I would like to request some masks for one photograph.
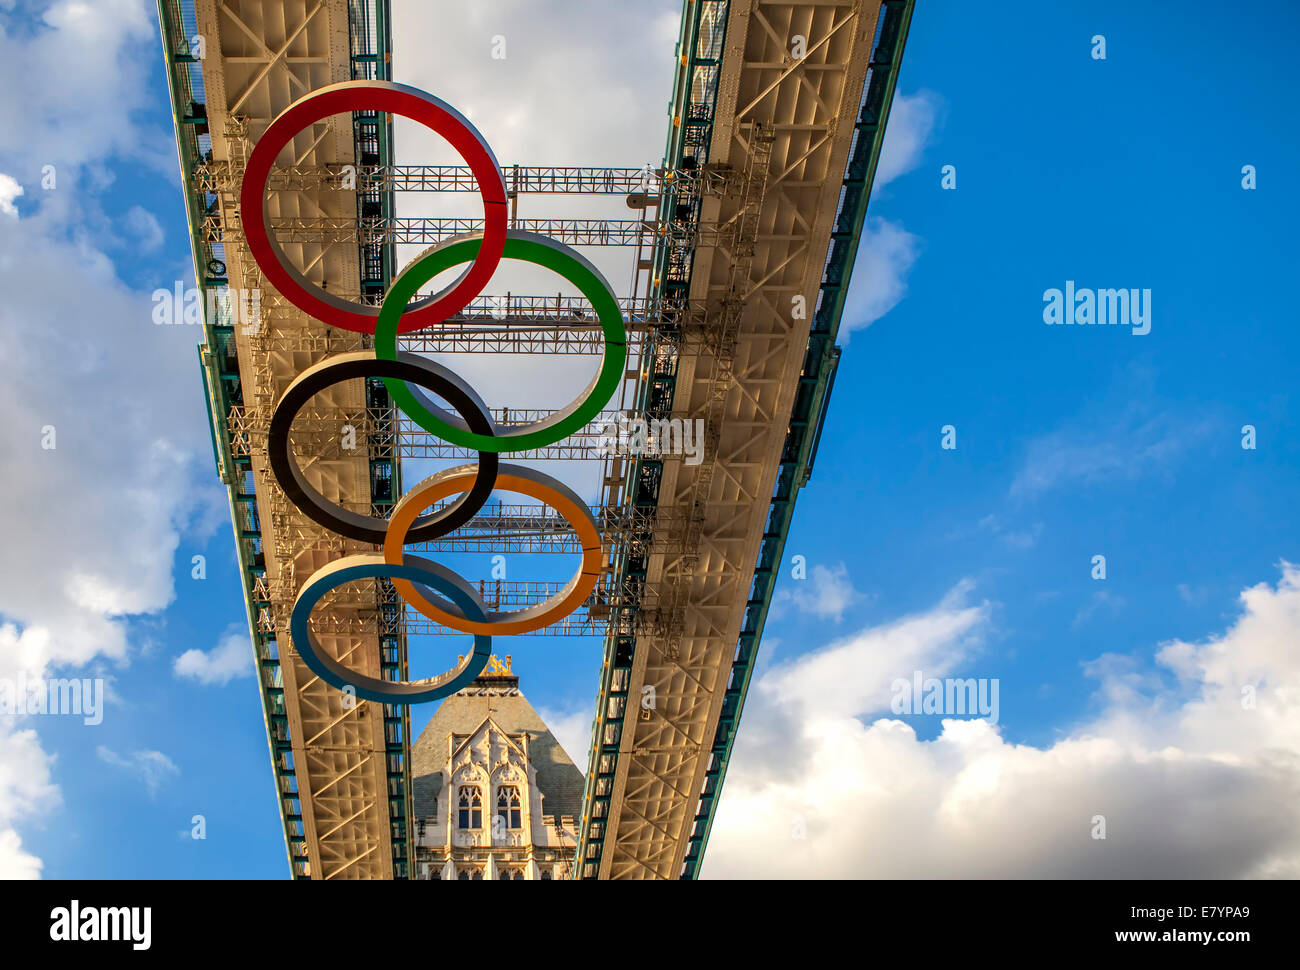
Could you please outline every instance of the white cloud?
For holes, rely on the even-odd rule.
[[[1213,422],[1200,415],[1154,410],[1148,397],[1123,399],[1112,393],[1107,399],[1058,429],[1031,440],[1025,450],[1025,456],[1009,490],[1012,497],[1032,497],[1063,487],[1138,480],[1149,475],[1167,474],[1193,449],[1213,434]],[[1100,421],[1097,414],[1112,415]]]
[[[59,802],[58,788],[51,783],[50,767],[53,759],[43,751],[33,730],[0,730],[0,879],[38,879],[43,865],[40,860],[22,849],[21,840],[13,826],[20,820],[35,818]]]
[[[30,880],[39,879],[43,864],[40,859],[22,850],[21,840],[16,831],[9,829],[0,829],[0,879],[13,880],[26,879]]]
[[[133,752],[128,756],[119,755],[110,749],[102,745],[97,748],[97,755],[105,763],[123,768],[140,779],[151,797],[155,795],[163,783],[169,778],[179,774],[179,768],[164,754],[155,750],[141,750]]]
[[[864,329],[893,309],[907,293],[906,279],[919,253],[921,240],[898,224],[870,214],[864,224],[857,256],[843,313],[840,333],[846,342],[853,331]]]
[[[12,458],[0,489],[0,523],[15,554],[0,560],[0,615],[18,625],[29,647],[40,644],[32,663],[84,663],[96,655],[124,659],[127,645],[123,617],[163,610],[173,598],[172,561],[182,530],[220,496],[210,471],[205,413],[194,363],[195,329],[153,325],[148,297],[122,286],[109,259],[89,246],[53,240],[66,225],[44,210],[23,220],[24,234],[0,234],[0,275],[10,296],[0,308],[0,403],[8,417],[0,429],[0,448]]]
[[[572,165],[642,166],[661,162],[674,67],[673,49],[682,10],[678,0],[603,5],[597,17],[583,0],[442,5],[433,17],[425,0],[395,0],[393,75],[451,103],[479,128],[501,165]],[[522,218],[634,218],[623,197],[521,195],[518,212]],[[395,142],[401,159],[432,163],[459,161],[444,140],[401,118],[395,119]],[[481,216],[481,202],[467,193],[456,199],[415,194],[397,198],[402,215]],[[599,266],[619,294],[626,290],[636,255],[627,247],[584,247],[583,254]],[[527,274],[526,284],[508,263],[487,292],[543,293],[571,292],[550,273]],[[505,58],[492,57],[495,36],[505,37]],[[405,263],[419,247],[399,247],[399,263]]]
[[[214,648],[207,652],[194,648],[187,650],[175,659],[173,669],[177,677],[192,679],[206,685],[225,685],[233,679],[251,675],[253,671],[249,633],[245,626],[231,625]]]
[[[873,186],[873,195],[898,177],[916,168],[935,131],[943,103],[936,93],[926,90],[922,90],[910,95],[896,94],[892,104]]]
[[[0,446],[11,459],[0,488],[0,523],[15,554],[0,561],[0,617],[14,624],[0,634],[20,648],[28,674],[40,675],[47,664],[82,664],[98,654],[120,660],[126,656],[126,616],[159,612],[172,598],[171,558],[183,527],[221,502],[210,468],[205,412],[194,363],[195,328],[153,326],[148,292],[135,292],[123,284],[111,259],[91,242],[89,232],[105,223],[97,198],[71,177],[80,165],[136,160],[150,139],[166,144],[168,125],[134,125],[133,111],[148,104],[145,55],[155,56],[158,40],[150,6],[142,0],[114,0],[93,4],[64,1],[49,5],[38,23],[4,23],[0,47],[0,161],[37,170],[46,162],[59,168],[59,181],[17,231],[0,232],[0,281],[9,295],[0,311],[0,403],[8,417],[0,430]],[[125,218],[149,241],[160,228],[150,214],[135,206]]]
[[[907,294],[906,280],[920,252],[920,239],[899,224],[877,216],[868,215],[863,230],[842,318],[840,333],[846,344],[853,331],[864,329],[893,309]],[[895,94],[872,190],[872,201],[892,181],[916,168],[935,131],[943,102],[935,92],[922,90],[911,95]]]
[[[126,287],[102,246],[117,244],[94,191],[112,183],[116,165],[143,165],[176,178],[176,159],[167,115],[147,80],[158,64],[158,33],[148,0],[59,1],[48,5],[34,22],[27,14],[0,17],[0,168],[33,185],[53,166],[54,188],[39,192],[40,206],[17,222],[0,219],[0,284],[8,295],[0,312],[0,447],[8,459],[0,488],[0,523],[9,553],[0,558],[0,674],[41,677],[52,667],[74,668],[100,657],[127,663],[129,618],[160,612],[173,600],[172,559],[184,531],[224,502],[211,470],[206,418],[195,363],[196,329],[152,325],[149,295]],[[41,864],[22,848],[13,825],[58,796],[35,732],[0,724],[0,777],[29,772],[32,784],[0,786],[0,870],[35,874]],[[4,180],[0,193],[12,205],[14,187]],[[147,223],[135,217],[146,244],[151,239]]]
[[[48,6],[36,24],[7,15],[0,23],[0,156],[23,181],[39,178],[43,165],[55,164],[60,192],[68,185],[64,179],[83,167],[94,168],[98,177],[110,177],[102,166],[111,156],[136,161],[176,179],[178,175],[175,150],[165,126],[142,127],[134,122],[138,113],[163,108],[150,96],[149,76],[157,69],[159,37],[151,3],[141,0],[60,0]]]
[[[140,206],[136,205],[129,209],[125,218],[125,225],[135,238],[136,245],[142,250],[149,251],[157,249],[163,242],[165,237],[164,232],[155,216]]]
[[[847,608],[862,599],[862,594],[853,587],[845,564],[841,562],[831,569],[821,564],[813,566],[810,577],[805,580],[793,580],[777,592],[773,606],[778,607],[791,602],[800,610],[815,616],[840,621]]]
[[[704,865],[705,876],[826,877],[1294,878],[1300,875],[1300,820],[1292,812],[1300,787],[1300,569],[1285,563],[1276,588],[1263,583],[1242,593],[1242,611],[1226,632],[1200,643],[1172,642],[1161,647],[1153,670],[1131,657],[1103,656],[1085,671],[1099,681],[1100,714],[1047,747],[1008,743],[986,720],[944,720],[939,737],[922,743],[910,725],[888,715],[888,683],[900,671],[920,669],[935,677],[967,661],[989,619],[984,608],[972,612],[954,595],[925,614],[871,630],[762,675],[754,686]],[[1090,837],[1097,814],[1106,817],[1106,840]],[[1256,691],[1255,708],[1242,707],[1245,686]],[[792,838],[799,824],[807,837]]]
[[[23,187],[10,175],[0,172],[0,213],[16,219],[20,216],[14,203],[17,198],[25,193]]]
[[[585,774],[588,767],[587,760],[591,743],[593,715],[589,707],[578,707],[568,712],[545,708],[538,708],[538,714],[581,773]]]

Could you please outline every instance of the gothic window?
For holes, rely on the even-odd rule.
[[[552,873],[550,868],[544,868],[541,872],[540,879],[548,881],[552,880]]]
[[[474,786],[460,786],[458,794],[458,828],[463,829],[480,829],[482,825],[482,804],[479,787]]]
[[[516,830],[522,828],[522,820],[520,796],[517,788],[512,786],[498,788],[496,813],[503,827]]]
[[[463,869],[458,870],[457,877],[458,880],[469,881],[469,875],[468,871],[462,868]]]
[[[472,876],[472,880],[482,880],[483,876],[483,871],[476,868],[473,872]]]

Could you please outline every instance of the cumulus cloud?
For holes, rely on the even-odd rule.
[[[102,745],[97,748],[97,756],[107,764],[122,768],[141,780],[150,796],[153,797],[168,778],[179,774],[179,769],[164,753],[154,750],[137,750],[124,757]]]
[[[100,657],[127,664],[131,617],[158,613],[173,600],[172,559],[185,531],[198,523],[210,528],[213,509],[225,505],[211,473],[205,411],[195,369],[194,328],[153,326],[149,294],[125,286],[112,259],[91,240],[113,235],[96,192],[112,182],[117,165],[143,166],[177,176],[172,134],[146,79],[157,65],[158,30],[148,0],[61,1],[0,16],[0,171],[0,199],[10,203],[0,221],[0,282],[7,296],[0,310],[0,447],[9,458],[0,488],[0,520],[9,553],[0,559],[0,674],[42,677],[52,667],[75,668]],[[21,769],[40,784],[0,787],[0,866],[33,874],[39,867],[11,827],[57,797],[35,733],[4,723],[0,728],[0,774]],[[56,178],[31,215],[11,205],[20,183],[36,184],[50,165]],[[127,215],[146,243],[152,238],[147,219]]]
[[[869,630],[766,673],[755,683],[704,864],[705,876],[823,877],[1294,878],[1300,875],[1300,823],[1293,811],[1300,783],[1300,569],[1285,563],[1277,586],[1262,583],[1242,592],[1240,613],[1225,632],[1196,643],[1177,641],[1161,645],[1152,668],[1135,657],[1106,656],[1084,671],[1098,681],[1099,715],[1068,730],[1050,747],[1011,743],[988,721],[945,719],[935,740],[921,742],[911,724],[888,715],[888,682],[917,668],[937,677],[969,662],[990,622],[987,609],[961,605],[962,590],[923,614]],[[1105,821],[1106,839],[1092,838],[1100,815]]]
[[[0,879],[38,879],[43,865],[40,860],[23,849],[20,838],[13,826],[18,821],[35,817],[59,803],[59,792],[51,781],[50,769],[52,758],[43,751],[33,729],[19,730],[0,730]]]
[[[177,677],[192,679],[206,685],[224,685],[236,678],[253,674],[250,640],[247,629],[239,625],[231,625],[214,648],[207,652],[194,648],[185,651],[174,660],[173,671]]]
[[[157,67],[159,38],[152,5],[144,0],[62,0],[48,5],[34,22],[18,14],[0,17],[0,156],[21,181],[39,178],[43,165],[55,164],[62,192],[65,174],[74,175],[83,167],[95,168],[98,178],[111,178],[103,168],[103,161],[112,157],[139,162],[174,179],[178,176],[175,151],[166,127],[145,128],[135,122],[141,111],[161,109],[151,98],[147,77]]]
[[[173,597],[172,560],[182,529],[219,497],[207,469],[205,413],[193,365],[195,332],[153,325],[147,295],[129,290],[118,279],[111,261],[94,249],[49,238],[60,230],[43,216],[22,220],[23,233],[0,232],[0,278],[13,282],[0,313],[0,405],[9,417],[0,429],[0,446],[12,459],[0,488],[0,518],[12,549],[23,551],[0,561],[0,614],[17,624],[27,645],[41,643],[42,662],[83,663],[98,654],[121,660],[127,649],[125,617],[164,609]]]

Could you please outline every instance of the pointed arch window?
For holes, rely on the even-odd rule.
[[[521,803],[518,788],[513,786],[504,786],[498,789],[496,813],[504,828],[516,830],[522,828],[522,820]]]
[[[482,829],[482,803],[480,789],[476,786],[460,786],[458,793],[458,828],[463,829]]]

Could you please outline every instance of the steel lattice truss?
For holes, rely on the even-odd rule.
[[[404,779],[403,740],[409,728],[403,711],[349,699],[311,674],[290,647],[283,622],[286,608],[301,582],[332,557],[317,540],[318,526],[301,521],[269,475],[264,446],[239,455],[219,447],[218,459],[231,490],[272,750],[294,876],[320,879],[391,878],[405,874],[405,837],[409,826],[409,779]],[[195,192],[187,201],[196,230],[236,208],[232,185],[210,192],[193,174],[195,167],[218,162],[237,180],[254,141],[281,109],[310,90],[373,71],[382,25],[350,17],[349,7],[374,8],[345,2],[264,2],[260,0],[198,0],[193,5],[160,3],[180,139],[182,168]],[[205,356],[211,400],[265,414],[300,364],[325,354],[280,351],[274,333],[209,321]],[[381,654],[378,619],[383,608],[374,587],[322,608],[322,648],[374,677],[405,659]],[[207,239],[195,232],[198,279],[250,292],[270,290],[238,237]],[[345,292],[362,291],[362,254],[357,247],[328,247],[303,239],[290,252],[315,280],[330,279]],[[371,499],[372,463],[365,451],[319,462],[308,471],[315,487],[330,500]],[[292,148],[296,164],[332,167],[357,163],[358,132],[348,125],[325,124],[299,135]],[[343,222],[357,219],[357,197],[341,192],[304,190],[271,193],[271,211],[284,218],[320,217]],[[324,403],[350,412],[367,406],[361,391],[342,385],[320,396]],[[323,326],[283,307],[276,316],[280,334],[322,330]],[[196,36],[204,39],[204,57],[186,72],[186,53]],[[219,412],[213,419],[223,428],[227,415]]]
[[[779,555],[794,493],[812,462],[804,412],[822,409],[839,305],[829,306],[829,340],[809,339],[814,314],[822,314],[839,244],[854,252],[865,196],[848,210],[846,165],[856,157],[868,107],[877,116],[867,187],[892,90],[892,76],[881,105],[868,105],[873,52],[901,49],[901,38],[880,37],[881,17],[910,11],[911,0],[834,0],[793,3],[752,0],[687,0],[669,155],[659,167],[505,167],[508,194],[626,194],[640,217],[627,220],[513,219],[511,224],[576,245],[636,247],[639,269],[632,296],[621,299],[637,381],[594,422],[568,439],[518,457],[602,461],[603,497],[592,510],[608,546],[607,571],[582,608],[542,634],[607,636],[576,875],[589,878],[673,878],[695,874],[739,712],[768,597],[773,542]],[[386,77],[387,0],[159,0],[199,279],[206,288],[262,292],[258,323],[241,327],[236,314],[208,320],[202,350],[219,469],[230,491],[272,754],[294,876],[328,878],[405,878],[410,825],[409,724],[404,709],[348,699],[309,672],[288,643],[287,611],[304,579],[321,566],[362,547],[310,522],[285,498],[268,470],[265,442],[272,406],[288,382],[314,360],[368,346],[369,339],[308,319],[269,288],[244,247],[236,199],[250,147],[280,110],[311,90],[352,77]],[[479,220],[396,217],[392,191],[477,192],[468,167],[392,165],[381,118],[318,123],[297,136],[270,180],[270,225],[289,257],[314,283],[373,304],[382,299],[397,243],[430,243],[479,227]],[[473,454],[424,434],[386,399],[374,400],[353,381],[318,395],[295,422],[290,443],[312,485],[328,500],[368,515],[385,516],[400,493],[401,458],[473,458]],[[426,353],[600,354],[601,332],[585,299],[505,294],[478,298],[442,326],[402,336],[401,348]],[[319,606],[313,626],[323,649],[367,675],[404,676],[406,635],[449,632],[403,607],[390,582],[344,586]],[[463,529],[412,552],[576,552],[573,534],[552,510],[522,505],[488,505]],[[603,428],[634,417],[702,423],[703,462],[662,455],[601,457]],[[484,582],[479,593],[494,610],[535,604],[557,591],[552,583]],[[531,421],[544,413],[512,409],[492,415],[500,422]],[[643,686],[655,688],[654,709],[636,709]],[[207,43],[202,60],[192,54],[196,34]],[[804,57],[789,53],[793,37],[803,37]]]
[[[662,252],[657,264],[689,298],[715,310],[713,328],[724,336],[716,352],[673,357],[671,412],[701,417],[710,431],[705,459],[700,466],[664,462],[657,470],[658,508],[679,508],[688,516],[686,549],[681,554],[653,549],[644,564],[640,611],[661,618],[661,631],[609,642],[588,781],[587,808],[580,847],[581,876],[589,878],[676,878],[693,873],[712,812],[757,640],[746,639],[757,561],[769,578],[776,563],[759,557],[772,538],[784,543],[784,527],[774,520],[775,498],[793,499],[785,476],[797,395],[806,392],[806,371],[823,360],[810,354],[810,327],[821,300],[837,223],[877,33],[878,17],[889,5],[871,2],[768,2],[764,0],[702,0],[685,9],[674,123],[683,133],[669,147],[698,166],[719,166],[741,174],[738,192],[680,198],[699,222],[678,229],[695,244],[679,253]],[[654,706],[629,703],[653,687]],[[790,56],[795,37],[803,39],[803,58]],[[713,237],[697,226],[728,227]]]

